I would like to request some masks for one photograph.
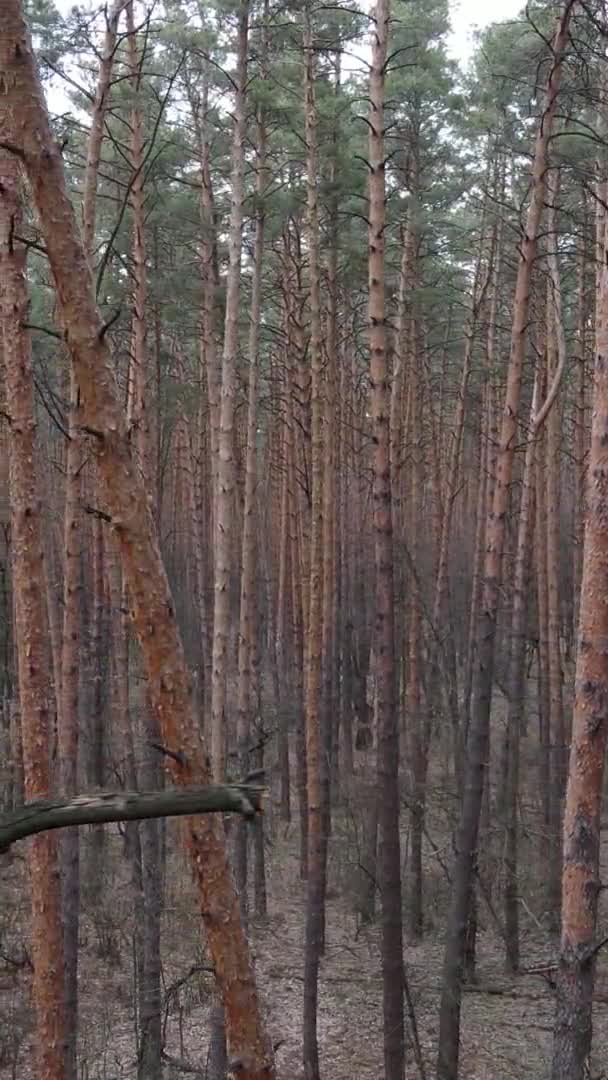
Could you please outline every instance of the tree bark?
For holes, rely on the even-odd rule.
[[[309,347],[311,379],[311,523],[305,693],[308,826],[307,892],[305,942],[303,1028],[303,1059],[305,1080],[320,1080],[317,1028],[318,980],[324,933],[325,865],[327,854],[325,805],[327,763],[324,759],[321,700],[323,610],[323,495],[325,468],[324,456],[323,391],[323,364],[321,350],[321,317],[317,161],[317,121],[315,95],[314,45],[310,8],[307,4],[304,17],[305,83],[305,112],[308,268],[310,329]]]
[[[608,537],[606,515],[608,484],[608,238],[603,230],[596,314],[595,366],[593,385],[591,443],[588,466],[587,515],[584,538],[583,561],[572,734],[563,830],[562,920],[551,1078],[555,1080],[583,1080],[592,1040],[592,1001],[598,948],[595,940],[600,889],[600,822],[605,753],[608,730],[608,654],[605,647],[608,639]]]
[[[226,743],[225,716],[229,631],[231,615],[231,572],[233,549],[235,484],[234,441],[235,384],[239,334],[239,303],[244,197],[244,145],[246,130],[246,96],[248,57],[249,0],[240,0],[238,13],[237,64],[230,188],[231,208],[228,243],[229,265],[226,287],[226,299],[218,445],[217,487],[215,495],[215,557],[211,723],[212,766],[214,776],[219,783],[224,779]]]
[[[112,359],[93,293],[90,270],[67,193],[60,148],[53,140],[29,37],[18,0],[6,0],[3,10],[3,33],[0,39],[0,67],[5,71],[3,140],[15,148],[23,160],[42,228],[58,298],[60,312],[81,393],[83,426],[90,434],[104,486],[106,502],[120,546],[134,624],[140,643],[164,745],[176,755],[167,761],[168,770],[180,787],[209,781],[209,769],[193,713],[190,680],[145,487],[135,469],[124,420],[116,395]],[[262,1020],[250,955],[239,916],[238,901],[231,878],[221,823],[215,818],[189,819],[183,829],[184,841],[190,855],[211,952],[226,1011],[228,1042],[231,1058],[239,1059],[241,1080],[267,1080],[274,1075],[273,1053]]]
[[[66,456],[66,485],[64,519],[64,572],[61,683],[58,716],[58,737],[60,789],[64,797],[76,794],[78,783],[80,658],[82,654],[81,627],[81,495],[82,441],[78,423],[78,389],[74,373],[69,371],[69,437]],[[61,837],[62,906],[63,912],[66,1014],[66,1068],[68,1080],[77,1080],[78,990],[78,950],[80,911],[80,838],[77,830],[69,830]]]
[[[507,743],[504,810],[505,822],[505,858],[504,915],[506,962],[508,971],[515,972],[519,969],[520,952],[519,931],[518,859],[519,824],[518,817],[520,738],[526,699],[525,688],[525,652],[528,605],[528,582],[530,563],[530,550],[533,532],[535,431],[532,425],[526,449],[523,476],[516,551],[511,618],[511,632],[508,686],[509,698],[506,739]],[[536,379],[531,412],[532,423],[536,413],[538,380]]]
[[[404,984],[399,819],[399,742],[396,712],[392,516],[390,464],[390,396],[386,346],[385,279],[384,257],[385,243],[385,172],[384,109],[387,48],[390,14],[389,0],[377,0],[372,25],[372,51],[370,71],[369,156],[369,298],[368,302],[372,430],[374,439],[373,464],[373,502],[376,575],[376,616],[374,646],[377,658],[377,761],[379,798],[379,830],[378,877],[382,908],[382,940],[381,949],[383,988],[384,1064],[386,1080],[402,1080],[404,1072],[404,1032],[403,1009]]]
[[[145,218],[145,161],[144,114],[141,93],[142,78],[140,53],[135,24],[135,0],[129,0],[126,7],[127,43],[127,65],[132,103],[129,118],[131,138],[130,152],[131,180],[130,202],[132,217],[132,275],[133,279],[131,364],[132,376],[131,438],[135,452],[135,458],[148,492],[151,506],[155,511],[156,471],[154,425],[154,410],[150,401],[150,363],[147,332],[147,260]],[[138,974],[139,1016],[138,1080],[161,1080],[161,1005],[160,922],[161,908],[160,885],[160,835],[158,822],[150,819],[143,822],[140,831],[141,871],[141,898],[136,898],[136,905],[141,904],[141,916],[136,919],[136,933],[139,937],[142,966]],[[140,760],[138,786],[158,787],[161,780],[158,756],[149,746],[158,734],[156,717],[146,689],[141,728],[143,746],[138,756]]]
[[[257,446],[259,364],[259,339],[262,293],[262,278],[265,226],[265,208],[264,201],[268,179],[266,160],[266,134],[263,113],[259,108],[257,117],[256,174],[256,218],[253,260],[249,339],[248,346],[249,376],[242,548],[240,618],[238,654],[237,723],[237,749],[241,774],[246,775],[250,771],[249,744],[252,736],[253,702],[252,669],[257,634],[256,573],[256,528]],[[245,923],[247,912],[247,866],[248,832],[247,821],[238,822],[235,843],[235,874],[240,897],[242,915]]]
[[[550,716],[548,727],[552,746],[550,796],[550,856],[547,887],[547,907],[550,931],[559,935],[560,918],[561,853],[561,818],[567,766],[566,738],[562,694],[561,632],[560,573],[560,445],[562,440],[559,410],[554,399],[547,417],[545,447],[546,534],[548,662]],[[555,168],[548,171],[547,216],[547,258],[549,266],[549,278],[547,284],[546,321],[547,398],[549,400],[556,378],[565,366],[565,342],[562,318],[561,287],[558,258],[555,205],[560,187]]]
[[[49,799],[36,799],[16,808],[11,814],[0,816],[0,852],[5,852],[14,843],[27,837],[51,830],[100,823],[155,819],[167,816],[183,816],[216,813],[236,813],[250,819],[261,810],[265,788],[244,784],[240,785],[214,785],[147,792],[97,792],[79,795],[67,800]]]
[[[51,782],[49,757],[52,696],[48,646],[46,638],[47,616],[44,601],[44,564],[39,497],[36,488],[35,462],[36,458],[32,359],[27,329],[26,247],[14,239],[21,231],[20,167],[15,156],[0,150],[0,311],[6,396],[11,418],[9,449],[9,478],[16,648],[26,798],[49,796]],[[55,837],[45,836],[32,841],[29,854],[32,913],[33,1005],[36,1023],[36,1075],[39,1080],[68,1080],[66,1042],[65,985],[58,850]],[[0,110],[0,142],[11,139],[6,110]],[[3,52],[11,36],[0,35],[0,68],[5,70]]]
[[[511,345],[499,449],[493,507],[487,523],[483,594],[479,626],[474,700],[468,740],[461,813],[457,833],[453,887],[443,971],[438,1058],[438,1080],[456,1080],[458,1073],[462,987],[467,928],[475,875],[480,815],[488,750],[496,628],[502,577],[502,561],[508,500],[516,441],[522,374],[527,336],[530,284],[545,196],[548,147],[557,104],[563,61],[569,37],[569,24],[575,0],[565,0],[552,44],[552,58],[533,158],[530,203],[520,249],[512,323]]]

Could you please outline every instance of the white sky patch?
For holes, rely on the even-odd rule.
[[[491,23],[511,19],[517,16],[524,6],[523,0],[451,0],[450,11],[452,30],[449,40],[449,50],[452,56],[465,65],[469,60],[474,47],[473,37],[475,29],[482,29]]]
[[[450,37],[450,51],[455,57],[464,61],[469,59],[473,47],[472,34],[476,27],[482,28],[493,22],[511,18],[517,15],[524,5],[523,0],[451,0],[450,9],[453,31]],[[74,5],[74,0],[54,0],[60,12],[67,14]],[[87,8],[85,3],[80,5]]]
[[[450,0],[450,12],[452,31],[448,39],[448,49],[450,54],[464,66],[468,64],[474,48],[474,33],[476,29],[482,29],[493,22],[514,18],[522,9],[525,0]],[[69,112],[72,108],[66,92],[61,88],[60,80],[54,80],[48,92],[49,107],[54,114]],[[344,57],[343,72],[360,69],[362,57],[367,55],[367,43],[354,48],[350,57]],[[68,14],[75,5],[74,0],[55,0],[56,5],[61,13]],[[80,6],[86,10],[89,6],[94,10],[99,7],[99,0],[80,0]],[[373,0],[363,0],[363,7],[368,8]]]

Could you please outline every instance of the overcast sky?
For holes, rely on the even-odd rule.
[[[524,6],[524,0],[450,0],[451,20],[453,31],[452,35],[451,48],[455,56],[463,60],[468,59],[472,47],[471,34],[475,27],[483,27],[490,23],[515,16]]]
[[[453,54],[463,60],[467,59],[471,51],[471,34],[475,26],[483,27],[490,22],[514,16],[524,5],[524,0],[450,0],[451,18],[453,29],[451,48]],[[54,0],[61,11],[67,12],[74,5],[74,0]]]

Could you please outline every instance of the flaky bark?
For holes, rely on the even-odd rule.
[[[253,676],[254,651],[257,631],[256,576],[256,516],[258,395],[259,373],[259,339],[261,308],[265,223],[265,206],[264,201],[268,179],[266,160],[266,132],[263,114],[259,109],[257,121],[257,168],[256,191],[257,207],[253,259],[252,288],[248,350],[249,376],[242,548],[240,617],[238,656],[237,721],[237,746],[241,776],[246,776],[250,769],[249,748],[253,725]],[[247,822],[239,822],[236,840],[235,872],[244,916],[247,909]]]
[[[535,147],[530,182],[531,194],[524,234],[521,241],[513,311],[510,354],[497,464],[496,484],[492,509],[487,521],[484,584],[479,624],[475,692],[468,742],[461,813],[457,834],[452,897],[444,961],[438,1058],[438,1080],[456,1080],[458,1073],[463,966],[466,947],[466,930],[473,892],[480,816],[489,741],[494,655],[499,602],[502,580],[502,561],[509,493],[516,445],[522,371],[526,347],[531,277],[545,197],[548,148],[557,102],[564,56],[569,38],[569,24],[575,0],[565,0],[552,44],[552,56]]]
[[[280,776],[280,816],[287,824],[291,819],[291,783],[289,753],[289,715],[285,708],[285,704],[279,672],[289,671],[288,656],[293,657],[293,648],[288,655],[288,624],[291,564],[290,559],[289,499],[289,477],[288,458],[290,439],[290,434],[286,418],[284,418],[282,437],[282,465],[279,519],[279,560],[277,589],[273,676],[275,683],[276,706],[279,713],[277,740],[278,767]]]
[[[98,178],[105,128],[105,122],[117,47],[119,19],[129,0],[115,0],[106,17],[106,27],[100,55],[98,74],[87,144],[87,153],[83,187],[82,214],[82,233],[84,246],[92,266],[94,262]],[[94,604],[91,655],[94,668],[93,746],[92,750],[93,764],[98,784],[102,783],[103,755],[103,709],[101,688],[103,674],[102,635],[104,554],[102,523],[101,518],[94,518]],[[101,829],[96,829],[92,839],[92,858],[88,874],[93,892],[103,876],[103,848],[106,833]],[[73,423],[71,438],[78,443],[78,423]],[[75,450],[82,457],[82,448],[79,444]]]
[[[317,167],[317,121],[314,82],[315,77],[313,36],[310,11],[308,5],[305,12],[304,48],[305,52],[305,119],[307,154],[307,226],[310,321],[309,351],[311,375],[311,490],[309,589],[305,686],[307,785],[308,793],[308,866],[304,974],[303,1042],[305,1080],[320,1080],[317,1033],[318,975],[323,944],[324,902],[324,863],[327,851],[323,836],[324,819],[323,750],[321,704],[323,593],[323,486],[324,482],[323,365],[321,350],[321,314]]]
[[[390,461],[390,398],[386,349],[385,276],[384,266],[385,232],[385,163],[384,122],[385,72],[390,13],[389,0],[377,0],[372,31],[372,51],[370,72],[369,155],[369,335],[372,430],[374,438],[373,467],[373,503],[376,571],[376,618],[374,644],[377,660],[377,756],[378,786],[383,795],[379,801],[379,831],[378,876],[382,908],[382,960],[385,1080],[402,1080],[404,1067],[403,982],[401,883],[399,825],[399,742],[396,716],[392,515]]]
[[[582,571],[582,555],[583,547],[587,434],[586,429],[587,342],[586,328],[588,315],[587,284],[587,264],[588,256],[587,221],[585,217],[579,252],[577,274],[577,342],[576,365],[576,394],[574,410],[574,489],[573,512],[573,635],[578,625],[578,609]]]
[[[122,411],[116,397],[112,359],[94,297],[90,270],[67,193],[60,149],[53,140],[29,37],[18,0],[5,0],[0,41],[0,66],[5,73],[2,117],[5,140],[18,149],[28,175],[57,290],[58,303],[82,396],[82,422],[90,434],[115,532],[119,541],[132,615],[148,676],[151,700],[157,712],[164,746],[177,756],[168,758],[168,770],[179,787],[207,783],[210,775],[192,708],[190,680],[146,491],[134,465]],[[223,830],[217,818],[184,820],[183,836],[191,861],[214,966],[225,1003],[230,1057],[239,1060],[242,1080],[267,1080],[275,1075],[273,1057],[262,1019],[249,952],[240,921],[238,903],[227,862]]]
[[[66,489],[64,515],[64,572],[61,694],[59,699],[58,736],[60,790],[65,797],[76,793],[78,781],[80,656],[82,652],[81,633],[81,537],[82,516],[80,505],[81,488],[82,448],[77,416],[78,389],[73,370],[69,372],[69,438],[66,457]],[[67,1038],[67,1080],[77,1080],[78,978],[78,948],[80,905],[80,838],[77,830],[69,830],[61,837],[61,849]]]
[[[509,695],[506,738],[507,742],[504,810],[505,818],[505,860],[504,915],[506,960],[508,970],[515,972],[519,966],[518,842],[519,838],[518,808],[519,784],[520,736],[526,701],[525,686],[525,652],[528,605],[528,584],[533,523],[534,493],[534,465],[535,443],[533,430],[526,446],[516,549],[511,617],[511,635],[508,683]],[[536,379],[531,412],[532,421],[536,412],[538,379]]]
[[[405,706],[408,728],[407,732],[410,766],[410,840],[408,858],[406,927],[409,938],[415,941],[423,936],[423,837],[425,816],[429,729],[428,702],[423,701],[422,681],[423,625],[422,595],[419,582],[411,575],[409,585],[407,641],[406,645],[408,657],[405,691]],[[408,336],[408,380],[410,399],[408,494],[406,513],[406,534],[408,546],[416,567],[420,566],[422,539],[419,533],[419,523],[421,519],[424,478],[422,442],[423,417],[422,412],[422,390],[420,374],[421,359],[416,351],[415,319],[412,319]]]
[[[0,852],[5,852],[14,843],[27,837],[60,828],[77,827],[88,824],[151,819],[169,816],[183,816],[226,812],[235,813],[251,818],[262,809],[263,788],[245,785],[232,785],[218,786],[207,786],[149,792],[99,792],[79,795],[69,800],[37,799],[17,808],[10,814],[0,817]]]
[[[29,337],[26,327],[28,304],[25,246],[14,239],[21,231],[20,175],[17,159],[0,150],[0,309],[6,401],[11,417],[9,452],[9,479],[16,645],[26,798],[33,799],[50,795],[49,739],[52,692],[46,636],[47,617],[44,601],[44,568],[40,508],[35,471],[36,452],[32,362]],[[36,1075],[39,1080],[69,1080],[66,1066],[63,940],[56,837],[46,836],[33,840],[29,853],[32,911],[33,1004],[36,1021]],[[11,138],[7,112],[0,105],[0,142]],[[2,53],[9,42],[0,34],[0,68],[4,68]]]
[[[131,389],[131,438],[137,463],[147,489],[153,513],[155,509],[156,473],[154,422],[154,412],[150,398],[151,383],[147,328],[147,261],[145,215],[145,162],[144,115],[141,91],[141,58],[135,23],[135,4],[130,0],[126,7],[127,43],[127,66],[131,99],[129,119],[131,138],[130,152],[131,178],[130,202],[132,217],[132,273],[133,277],[131,355],[132,384]],[[141,917],[135,921],[143,965],[138,973],[139,1017],[138,1080],[161,1080],[161,1048],[160,881],[160,834],[158,822],[152,819],[143,821],[140,830],[142,895],[135,902],[141,904]],[[147,693],[142,718],[142,744],[138,754],[141,759],[138,781],[141,786],[151,788],[161,785],[158,757],[149,744],[157,737],[157,721]]]
[[[591,442],[588,467],[587,510],[584,545],[572,734],[563,833],[562,920],[557,1000],[551,1080],[583,1080],[592,1040],[592,1004],[597,952],[595,940],[600,887],[600,823],[605,752],[608,733],[608,594],[605,583],[608,578],[608,270],[608,237],[603,229],[596,313],[595,364],[593,388]]]
[[[298,524],[298,495],[296,489],[296,476],[294,434],[294,417],[291,372],[288,367],[286,435],[286,464],[288,475],[290,547],[292,613],[292,630],[294,653],[294,695],[295,717],[296,773],[300,827],[300,849],[299,854],[300,876],[303,880],[307,877],[308,859],[308,808],[306,743],[303,675],[305,655],[302,576],[300,570],[300,542]]]

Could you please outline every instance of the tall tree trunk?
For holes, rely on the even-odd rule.
[[[511,634],[508,684],[509,698],[507,721],[507,767],[504,781],[505,855],[504,919],[506,959],[507,969],[515,973],[519,967],[519,905],[518,882],[518,847],[519,831],[518,812],[520,739],[525,703],[525,653],[528,600],[527,586],[530,564],[530,550],[533,530],[535,431],[534,426],[538,397],[538,377],[535,382],[531,413],[532,423],[525,454],[515,562],[511,619]]]
[[[321,701],[323,594],[323,491],[324,481],[323,366],[321,350],[321,316],[317,169],[317,124],[314,83],[315,78],[313,33],[310,20],[310,9],[308,5],[305,10],[304,46],[305,52],[305,123],[307,155],[307,224],[310,327],[309,351],[311,376],[311,523],[305,701],[308,816],[308,867],[305,940],[303,1027],[303,1056],[305,1080],[320,1080],[317,1032],[318,981],[320,959],[323,948],[324,923],[326,842],[322,832],[327,826],[324,811],[325,779],[327,764],[324,760],[322,728]]]
[[[87,145],[87,154],[83,186],[82,217],[82,236],[85,249],[92,265],[94,260],[97,207],[97,187],[106,116],[116,52],[119,19],[129,0],[115,0],[106,17],[106,28],[100,58],[96,90]],[[92,731],[93,738],[92,759],[95,785],[101,787],[103,780],[103,696],[102,692],[103,672],[102,644],[103,640],[104,584],[104,553],[102,518],[94,518],[94,598],[93,629],[91,640],[91,656],[94,669],[94,681]],[[94,895],[103,877],[105,830],[98,826],[92,832],[91,861],[87,875]],[[70,437],[74,438],[80,434],[75,428]],[[94,472],[94,485],[97,486],[97,478]],[[78,451],[82,456],[82,446]]]
[[[422,618],[423,614],[420,581],[420,568],[422,549],[420,534],[420,521],[422,516],[423,478],[422,446],[423,441],[422,388],[421,372],[422,360],[417,351],[416,321],[412,318],[406,333],[408,361],[407,372],[409,395],[409,435],[408,439],[409,481],[408,505],[406,511],[406,541],[415,572],[410,574],[407,638],[407,663],[405,697],[405,707],[410,765],[410,836],[408,865],[406,920],[408,937],[413,941],[419,940],[423,933],[423,838],[425,814],[429,719],[427,711],[429,703],[423,700],[422,675],[423,633]],[[415,283],[410,279],[410,288]]]
[[[395,661],[392,521],[390,462],[390,398],[386,349],[385,277],[384,261],[385,241],[385,178],[384,107],[387,49],[390,15],[389,0],[377,0],[373,18],[370,76],[369,151],[369,336],[372,428],[374,439],[373,464],[373,496],[376,578],[376,618],[374,644],[377,659],[376,670],[378,701],[377,728],[377,753],[378,787],[382,794],[379,804],[378,878],[382,908],[382,942],[381,947],[383,990],[384,1064],[386,1080],[404,1080],[404,1036],[403,1005],[404,987],[399,822],[399,743],[395,694]]]
[[[256,218],[253,259],[249,339],[248,347],[249,373],[245,482],[243,524],[237,702],[237,749],[241,776],[246,776],[251,770],[249,746],[253,731],[253,702],[252,669],[258,629],[256,594],[256,516],[258,392],[259,372],[259,334],[261,309],[265,222],[265,196],[268,179],[266,160],[266,133],[263,112],[258,108],[256,158]],[[236,824],[235,857],[235,872],[244,922],[247,914],[247,861],[248,821],[244,818]]]
[[[6,74],[2,133],[8,143],[19,148],[30,183],[56,287],[61,316],[81,393],[83,426],[89,431],[104,486],[106,502],[120,545],[132,614],[148,676],[151,700],[158,714],[163,745],[173,753],[167,758],[167,769],[178,786],[209,782],[210,776],[192,706],[191,683],[145,487],[134,466],[123,414],[116,395],[112,359],[94,297],[90,270],[67,192],[60,149],[52,137],[43,94],[19,0],[6,0],[3,10],[3,34],[0,38],[0,66]],[[275,1074],[273,1056],[262,1018],[249,951],[239,916],[238,899],[231,879],[221,821],[187,818],[182,831],[190,857],[213,963],[225,1004],[228,1045],[231,1059],[239,1061],[240,1080],[270,1080]]]
[[[278,765],[280,780],[280,816],[287,824],[291,819],[291,785],[289,751],[289,737],[290,715],[286,708],[286,701],[282,689],[285,676],[288,670],[287,631],[289,610],[290,576],[289,481],[289,465],[288,461],[290,434],[286,416],[283,421],[282,442],[282,466],[279,523],[279,560],[276,611],[273,673],[276,689],[276,705],[278,713]]]
[[[16,643],[26,799],[50,795],[49,724],[52,706],[52,691],[46,635],[47,617],[41,585],[45,577],[39,499],[36,488],[35,464],[36,460],[32,357],[27,329],[26,246],[14,238],[21,232],[21,200],[19,166],[15,155],[0,152],[0,270],[2,277],[0,308],[6,400],[11,418],[9,449],[9,479]],[[57,839],[52,833],[32,838],[29,855],[32,913],[33,1004],[36,1021],[36,1075],[39,1080],[68,1080],[63,944]],[[0,141],[13,142],[8,112],[3,111],[0,120]],[[0,38],[0,67],[4,68],[4,52]]]
[[[290,549],[292,610],[292,629],[294,648],[294,694],[295,716],[296,781],[300,827],[300,878],[306,879],[308,871],[308,796],[306,744],[306,725],[303,676],[305,661],[302,575],[300,569],[300,545],[298,523],[298,497],[296,489],[296,479],[294,433],[294,414],[291,379],[291,373],[288,367],[286,435],[288,439],[286,450],[288,476]]]
[[[226,291],[224,343],[222,362],[220,412],[218,444],[217,489],[215,496],[215,560],[211,724],[211,739],[213,775],[218,782],[223,782],[225,773],[226,723],[225,713],[229,638],[234,515],[235,483],[234,442],[235,382],[239,335],[239,308],[244,192],[244,145],[246,130],[246,96],[249,20],[249,0],[240,0],[238,12],[237,63],[230,187],[231,206],[228,245],[229,264]]]
[[[106,29],[100,59],[96,90],[87,145],[87,155],[83,188],[82,231],[84,245],[89,257],[93,259],[95,243],[98,175],[104,134],[104,126],[115,58],[118,28],[121,13],[130,0],[115,0],[106,16]]]
[[[608,534],[606,524],[608,484],[608,237],[603,233],[596,315],[595,365],[593,388],[591,443],[588,468],[587,509],[584,545],[572,736],[563,835],[562,922],[551,1080],[583,1080],[592,1041],[592,1003],[598,947],[596,940],[598,902],[600,894],[600,825],[604,764],[608,726],[606,707],[608,696],[608,593],[605,586],[608,575]]]
[[[129,0],[126,10],[128,71],[133,104],[130,113],[132,182],[131,188],[133,282],[132,344],[133,390],[131,420],[136,459],[148,491],[154,493],[156,489],[155,442],[153,431],[153,409],[150,402],[150,368],[147,338],[147,289],[145,211],[145,158],[143,106],[141,99],[141,62],[134,17],[134,0]],[[161,1080],[161,1034],[160,945],[161,930],[160,863],[160,829],[158,820],[147,820],[140,823],[142,918],[137,920],[136,932],[141,938],[142,970],[138,973],[139,1015],[138,1080]],[[144,790],[157,789],[161,781],[157,751],[150,745],[158,739],[157,721],[147,690],[142,715],[139,781]],[[154,507],[153,494],[149,499]]]
[[[81,439],[78,423],[78,387],[72,370],[69,376],[69,438],[66,457],[66,489],[64,519],[64,572],[61,697],[59,703],[58,744],[60,768],[60,791],[66,797],[76,795],[78,787],[80,657],[82,653],[81,624],[81,513],[80,505],[82,457]],[[78,828],[70,828],[62,834],[61,845],[67,1044],[67,1075],[70,1080],[77,1080],[78,986],[78,950],[80,907],[80,837]]]
[[[562,695],[560,571],[560,449],[561,439],[559,410],[555,404],[551,407],[546,424],[546,518],[548,625],[548,649],[550,718],[549,727],[552,748],[551,762],[552,766],[551,791],[550,854],[547,903],[550,929],[555,934],[559,934],[560,918],[561,850],[561,818],[567,766],[566,739]],[[557,217],[555,208],[559,187],[555,168],[548,172],[547,219],[547,256],[549,267],[546,309],[546,341],[547,387],[551,388],[565,362],[565,343],[562,319],[561,287],[557,245]]]
[[[219,451],[220,376],[216,338],[216,245],[214,199],[210,168],[208,81],[205,75],[200,106],[191,101],[200,165],[200,218],[201,224],[200,263],[202,283],[202,308],[201,312],[200,357],[201,376],[206,382],[209,416],[209,447],[211,459],[210,538],[214,536],[216,513],[215,505]],[[206,603],[200,614],[201,624],[205,624],[205,637],[201,644],[201,671],[199,679],[203,686],[202,703],[206,703],[210,683],[213,607]],[[211,544],[212,558],[215,545]],[[212,566],[210,577],[215,574]],[[207,597],[204,590],[200,597]],[[202,470],[202,460],[198,466]]]
[[[568,40],[569,23],[575,0],[566,0],[552,44],[552,59],[533,158],[530,203],[520,250],[514,303],[510,353],[493,506],[487,525],[483,592],[479,629],[474,701],[468,739],[461,813],[457,832],[453,887],[443,971],[438,1058],[438,1080],[456,1080],[458,1073],[463,966],[466,948],[466,932],[474,883],[480,815],[488,749],[497,617],[502,580],[502,562],[508,498],[515,450],[522,375],[526,344],[531,276],[545,196],[548,147],[557,104],[563,62]]]
[[[585,514],[586,436],[587,335],[586,330],[588,314],[587,283],[588,266],[587,233],[587,222],[585,217],[579,255],[578,268],[576,386],[576,394],[574,410],[574,480],[575,486],[573,512],[573,636],[576,636],[578,621],[578,608],[582,571],[582,558]]]
[[[81,644],[81,479],[83,451],[78,419],[78,387],[72,367],[69,376],[69,436],[66,465],[66,495],[64,517],[64,586],[63,593],[62,674],[59,715],[60,788],[65,796],[76,794],[79,739],[79,696]],[[69,1080],[77,1080],[78,987],[78,952],[80,901],[80,832],[76,828],[66,830],[61,839],[65,974],[66,985],[67,1073]],[[95,98],[87,147],[87,157],[83,187],[83,239],[89,258],[93,258],[95,234],[98,174],[119,19],[126,2],[118,0],[109,13],[101,56]]]

